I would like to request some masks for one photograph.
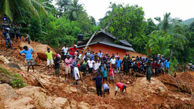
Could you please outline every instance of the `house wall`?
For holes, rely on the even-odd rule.
[[[118,52],[121,59],[123,59],[123,58],[128,51],[121,49],[109,46],[101,44],[97,44],[93,45],[90,45],[89,48],[90,50],[96,52],[94,53],[98,53],[100,49],[103,53],[104,54],[108,53],[111,57],[114,52],[115,56],[117,53]],[[82,47],[81,49],[83,49]]]

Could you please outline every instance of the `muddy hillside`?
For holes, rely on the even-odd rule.
[[[0,105],[0,109],[194,109],[194,72],[189,71],[185,72],[177,72],[177,76],[175,77],[167,74],[163,74],[152,78],[150,84],[144,76],[139,77],[134,75],[125,75],[122,73],[115,75],[115,80],[122,82],[126,84],[127,88],[126,92],[123,93],[119,92],[115,97],[115,86],[113,82],[108,83],[110,87],[110,94],[103,97],[97,96],[96,93],[95,83],[92,79],[92,75],[87,75],[78,81],[78,85],[73,85],[74,79],[69,79],[65,82],[63,73],[58,77],[54,75],[54,70],[47,70],[46,65],[46,59],[45,50],[50,46],[41,44],[42,43],[33,42],[29,45],[25,42],[18,42],[14,43],[14,49],[5,50],[5,43],[4,39],[0,39]],[[35,70],[28,73],[26,68],[24,56],[20,56],[19,53],[22,49],[24,45],[26,45],[34,49],[35,53],[34,59],[36,63]],[[55,51],[51,48],[55,56]],[[61,72],[64,72],[63,69],[61,69]]]

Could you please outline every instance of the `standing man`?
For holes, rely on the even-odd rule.
[[[27,43],[30,44],[31,40],[30,35],[26,33],[25,32],[26,39],[25,37],[25,41],[29,42]]]
[[[102,79],[100,74],[99,72],[96,77],[92,79],[96,81],[96,85],[97,95],[100,96],[98,95],[102,96]],[[100,72],[100,70],[98,71]]]
[[[152,69],[152,65],[151,60],[148,60],[147,64],[147,68],[146,77],[149,82],[151,82]]]
[[[8,48],[8,42],[10,46],[12,49],[12,43],[11,42],[9,33],[10,29],[9,28],[5,28],[5,32],[4,30],[3,34],[5,38],[5,42],[6,46],[5,44],[6,48]]]
[[[117,73],[119,73],[121,69],[121,65],[122,61],[121,62],[120,57],[118,57],[116,61],[116,62]]]
[[[54,60],[54,67],[56,76],[59,76],[60,72],[60,66],[61,56],[58,54],[57,54],[55,59]]]
[[[165,61],[165,63],[166,73],[168,73],[170,67],[170,63],[169,59]]]
[[[45,53],[47,56],[47,63],[48,71],[51,65],[51,70],[53,65],[54,64],[53,59],[53,54],[51,50],[50,52],[50,48],[47,48],[47,52]]]
[[[33,60],[32,53],[34,53],[33,49],[31,48],[29,48],[26,46],[23,47],[24,51],[23,49],[20,53],[21,56],[24,52],[25,55],[28,68],[27,67],[27,71],[28,73],[31,65],[34,73],[34,61]]]
[[[124,74],[127,74],[129,70],[129,63],[127,58],[128,58],[127,54],[123,59],[123,68]]]
[[[111,62],[111,66],[114,70],[116,66],[116,60],[114,56],[113,56],[110,61]]]
[[[77,51],[77,46],[75,44],[74,47],[70,48],[70,55],[73,56],[74,56],[76,51]]]
[[[103,52],[102,54],[101,49],[98,54],[98,57],[101,58],[103,57]]]
[[[65,46],[61,49],[62,51],[61,50],[62,54],[62,59],[65,60],[67,55],[68,55],[68,49],[69,49],[65,43]]]
[[[67,57],[65,60],[65,80],[66,80],[68,76],[70,80],[71,72],[71,64],[72,60],[68,54]]]
[[[78,85],[78,81],[80,78],[79,68],[80,66],[78,63],[74,68],[74,76],[75,80],[74,84],[77,85]]]
[[[94,63],[94,59],[93,61],[91,57],[90,60],[87,61],[88,66],[89,70],[89,73],[92,74],[93,69],[95,61]]]

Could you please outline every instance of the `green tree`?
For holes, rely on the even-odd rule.
[[[0,8],[1,6],[0,14],[3,15],[7,15],[9,19],[13,22],[17,20],[18,19],[22,19],[24,17],[23,10],[24,10],[30,13],[30,15],[39,20],[40,20],[40,18],[39,13],[44,14],[46,15],[46,11],[42,4],[39,1],[35,0],[20,0],[18,3],[18,0],[0,0]]]
[[[111,6],[112,10],[107,12],[107,14],[104,18],[100,20],[100,26],[108,32],[109,32],[115,36],[117,37],[115,38],[122,40],[126,40],[132,44],[136,51],[140,52],[144,52],[145,50],[143,49],[145,43],[139,43],[142,41],[144,42],[145,35],[144,31],[146,26],[146,22],[144,20],[144,12],[142,8],[137,6],[125,6],[113,4]],[[135,42],[138,41],[138,43]]]

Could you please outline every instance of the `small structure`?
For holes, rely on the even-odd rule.
[[[103,54],[109,53],[107,54],[111,55],[114,54],[116,55],[118,51],[120,57],[123,58],[125,54],[129,52],[129,51],[131,52],[135,52],[135,50],[133,49],[131,44],[124,40],[117,40],[116,37],[115,37],[109,33],[108,33],[104,31],[98,31],[93,38],[92,38],[88,48],[92,51],[95,51],[93,52],[97,53],[101,50]],[[84,49],[84,48],[86,45],[88,41],[89,40],[81,40],[81,41],[79,40],[77,44],[79,49]]]

